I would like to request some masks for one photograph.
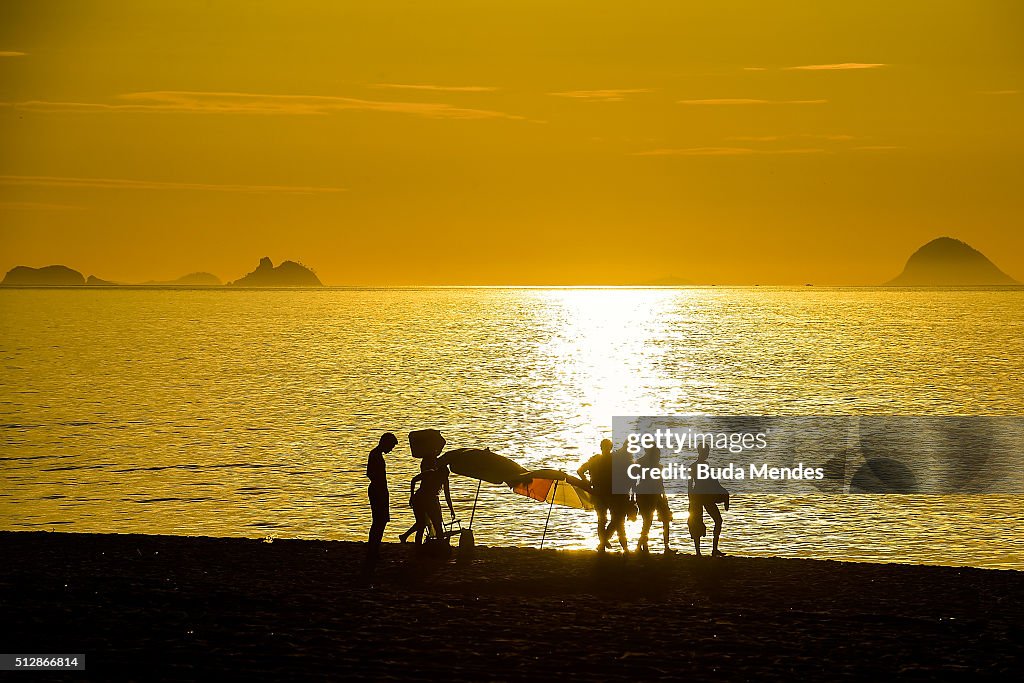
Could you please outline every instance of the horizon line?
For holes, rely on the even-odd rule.
[[[316,291],[334,289],[380,290],[385,289],[688,289],[721,288],[777,288],[874,289],[880,288],[891,289],[997,289],[1024,287],[1024,283],[967,285],[961,284],[937,285],[896,285],[885,283],[840,284],[818,283],[789,284],[783,283],[723,283],[692,283],[668,285],[660,284],[461,284],[452,283],[376,285],[372,284],[326,284],[318,286],[235,286],[230,283],[214,285],[192,285],[125,283],[115,283],[99,285],[24,285],[2,284],[0,289],[71,289],[75,290],[144,289],[209,290],[245,291],[250,290]]]

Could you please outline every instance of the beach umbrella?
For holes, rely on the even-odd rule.
[[[546,538],[552,508],[554,504],[586,510],[594,510],[595,506],[590,485],[583,480],[556,469],[538,469],[521,474],[506,482],[514,492],[541,502],[547,502],[549,507],[541,543],[542,549]]]
[[[461,448],[446,452],[438,458],[439,465],[447,465],[453,473],[479,480],[469,527],[471,529],[473,523],[482,482],[486,481],[493,484],[500,484],[527,471],[515,461],[486,449],[470,448]]]
[[[494,484],[501,484],[527,471],[515,461],[486,449],[468,448],[461,448],[448,451],[439,458],[438,463],[447,465],[454,473]]]
[[[587,510],[595,509],[590,484],[561,470],[551,469],[540,469],[522,473],[506,481],[514,492],[539,501]]]

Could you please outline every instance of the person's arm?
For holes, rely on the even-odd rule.
[[[591,465],[592,459],[587,461],[582,465],[578,468],[577,472],[580,478],[584,480],[589,482],[589,478],[587,475],[591,469]]]
[[[452,519],[454,519],[455,515],[450,491],[449,482],[448,478],[446,476],[443,486],[445,497]]]
[[[410,484],[410,506],[411,506],[416,484],[418,482],[422,479],[424,473],[420,472],[422,473],[416,475],[411,479]]]

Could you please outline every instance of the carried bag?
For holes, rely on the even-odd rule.
[[[626,516],[629,521],[634,521],[637,519],[639,512],[639,508],[636,499],[634,495],[630,495],[626,511]]]

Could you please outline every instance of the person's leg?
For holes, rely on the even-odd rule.
[[[598,552],[602,552],[605,550],[607,533],[607,512],[605,506],[599,502],[597,505],[596,509],[598,521],[598,533],[599,541]]]
[[[696,556],[701,556],[700,539],[703,534],[700,531],[700,527],[703,526],[703,508],[698,504],[690,503],[688,510],[688,526],[693,542]]]
[[[374,516],[370,529],[368,542],[371,547],[375,547],[380,546],[388,520],[380,517]]]
[[[628,543],[625,530],[626,512],[621,504],[616,506],[616,509],[612,511],[612,520],[610,523],[610,528],[614,529],[618,537],[619,543],[624,553],[628,553]]]
[[[436,498],[424,500],[423,498],[419,498],[413,501],[413,509],[416,519],[415,523],[406,534],[415,533],[415,545],[422,545],[428,525],[434,527],[435,536],[440,536],[434,522],[441,519],[440,504]]]
[[[637,551],[648,552],[648,542],[649,532],[653,522],[653,509],[645,509],[641,511],[643,523],[640,538],[638,542]]]
[[[407,542],[408,538],[414,534],[419,530],[419,518],[416,514],[416,502],[414,498],[410,506],[412,508],[415,518],[414,522],[406,531],[399,535],[400,542],[404,543]]]
[[[379,550],[383,533],[384,523],[378,515],[374,515],[372,523],[369,531],[369,535],[363,562],[363,572],[371,572],[376,566],[379,558]]]
[[[432,506],[428,513],[429,515],[429,522],[434,530],[434,538],[449,543],[449,539],[445,535],[444,525],[440,505]]]
[[[421,501],[415,500],[413,506],[413,510],[415,517],[415,522],[407,533],[415,533],[415,545],[421,545],[423,541],[423,537],[427,522],[427,517]]]
[[[709,514],[715,523],[713,534],[713,547],[712,556],[723,555],[719,549],[719,538],[722,530],[723,522],[722,516],[716,503],[711,503],[705,506]]]
[[[429,522],[433,528],[434,538],[442,538],[444,534],[443,517],[439,498],[435,496],[431,500],[431,505],[427,513]]]
[[[663,527],[663,540],[665,553],[669,553],[673,552],[670,546],[670,523],[672,519],[671,511],[666,497],[662,494],[657,507],[658,515]]]

